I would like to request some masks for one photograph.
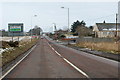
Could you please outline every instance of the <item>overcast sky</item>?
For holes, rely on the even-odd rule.
[[[8,23],[20,23],[20,22],[24,23],[24,31],[28,31],[31,27],[31,19],[32,21],[32,25],[38,25],[45,31],[52,31],[53,29],[52,30],[53,23],[56,23],[57,27],[57,29],[66,29],[67,27],[67,9],[62,9],[61,7],[63,6],[70,9],[70,24],[71,26],[73,22],[77,20],[82,21],[80,20],[84,20],[86,22],[87,26],[93,25],[98,22],[103,22],[105,20],[107,22],[115,22],[115,15],[118,11],[118,3],[116,2],[3,2],[2,5],[2,23],[0,29],[8,29]],[[34,17],[34,15],[37,15],[37,17]]]

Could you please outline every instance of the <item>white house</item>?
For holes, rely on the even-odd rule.
[[[120,0],[118,3],[118,23],[120,23]]]
[[[117,32],[116,29],[116,23],[96,23],[93,27],[93,31],[95,32],[95,36],[98,37],[102,38],[103,37],[107,37],[111,38],[116,36],[116,34],[119,38],[120,36],[120,23],[117,24]]]

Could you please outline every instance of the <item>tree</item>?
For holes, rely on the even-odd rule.
[[[106,23],[105,19],[103,22],[104,23]]]
[[[93,26],[88,27],[91,29],[93,29]]]
[[[36,26],[32,29],[30,29],[29,33],[31,34],[32,31],[32,35],[40,35],[40,32],[42,32],[42,29],[40,27]]]
[[[90,36],[92,35],[93,26],[87,27],[88,26],[84,26],[87,24],[83,21],[81,21],[79,26],[76,28],[76,32],[74,33],[78,34],[79,37]]]
[[[80,22],[81,26],[85,26],[86,24],[83,20]]]
[[[4,36],[8,36],[8,31],[7,31],[3,29],[0,31],[2,32],[1,35]]]
[[[87,36],[91,36],[92,32],[92,29],[91,29],[87,27],[78,27],[76,33],[78,33],[78,36],[81,37]]]
[[[81,27],[81,26],[85,26],[87,24],[82,20],[80,23],[78,20],[71,25],[72,27],[71,28],[71,32],[75,33],[78,26]]]

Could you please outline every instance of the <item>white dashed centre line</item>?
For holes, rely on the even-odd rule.
[[[86,78],[90,78],[86,73],[79,68],[73,64],[68,60],[65,58],[58,52],[48,43],[48,44],[52,49],[58,56],[62,57],[62,59],[70,65],[80,73],[86,77]]]

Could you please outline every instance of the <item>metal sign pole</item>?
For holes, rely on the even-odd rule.
[[[21,35],[18,35],[18,48],[19,46],[19,36]],[[20,34],[20,33],[19,32],[19,34]]]
[[[18,43],[19,41],[19,34],[18,36]]]
[[[117,32],[117,13],[116,15],[116,40],[118,35]]]
[[[12,31],[12,43],[13,41],[14,31],[13,33]]]

